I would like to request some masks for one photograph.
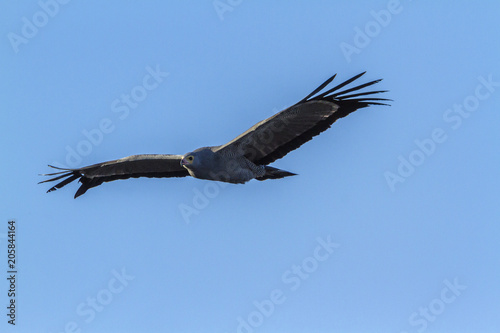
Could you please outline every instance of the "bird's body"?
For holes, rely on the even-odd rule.
[[[373,105],[388,105],[382,102],[389,100],[382,98],[366,97],[386,91],[374,91],[351,94],[350,93],[372,85],[381,80],[376,80],[341,91],[339,90],[357,79],[365,73],[361,73],[325,92],[319,93],[335,78],[335,74],[298,103],[258,123],[225,145],[200,148],[184,155],[135,155],[112,161],[100,163],[77,169],[68,169],[52,167],[63,171],[45,175],[54,177],[40,183],[64,179],[47,192],[58,189],[77,179],[82,183],[75,195],[75,198],[85,193],[88,189],[113,180],[143,177],[180,177],[191,176],[195,178],[233,183],[244,183],[252,179],[262,180],[282,178],[296,174],[267,165],[282,157],[327,129],[338,119],[344,117],[358,109]]]
[[[213,147],[206,147],[200,148],[191,153],[188,153],[181,161],[181,165],[183,165],[191,176],[196,178],[210,180],[215,180],[232,183],[244,183],[252,179],[263,176],[265,172],[264,166],[255,164],[242,155],[221,151],[218,150],[218,146]],[[189,160],[190,155],[193,156],[192,164]]]

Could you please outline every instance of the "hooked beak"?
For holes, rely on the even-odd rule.
[[[181,166],[188,165],[189,163],[189,161],[184,158],[182,158],[180,162]]]

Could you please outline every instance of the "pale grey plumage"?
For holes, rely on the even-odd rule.
[[[335,78],[335,74],[298,103],[258,123],[228,143],[218,146],[200,148],[184,155],[136,155],[117,160],[97,164],[77,169],[55,168],[63,171],[45,175],[56,176],[41,183],[65,179],[48,190],[48,192],[58,189],[79,178],[82,184],[76,193],[75,198],[85,193],[88,189],[112,180],[142,177],[180,177],[191,176],[196,178],[234,183],[244,183],[252,179],[262,180],[282,178],[296,174],[269,166],[268,165],[327,129],[338,119],[344,117],[358,109],[373,105],[385,105],[387,99],[368,96],[386,91],[373,91],[350,94],[350,93],[372,85],[381,80],[376,80],[341,91],[340,89],[361,77],[362,73],[324,92],[320,93]]]
[[[256,165],[242,155],[236,154],[229,150],[223,151],[218,151],[216,147],[203,147],[185,155],[182,164],[188,171],[190,175],[196,178],[211,180],[216,180],[233,183],[244,183],[252,179],[265,176],[265,168],[261,165]],[[189,160],[192,156],[192,161]]]

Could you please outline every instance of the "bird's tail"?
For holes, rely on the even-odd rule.
[[[293,176],[297,174],[293,173],[283,170],[268,166],[264,166],[265,170],[265,174],[263,176],[255,178],[260,181],[262,181],[268,179],[278,179],[290,176]]]

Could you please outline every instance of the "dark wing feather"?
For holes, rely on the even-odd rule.
[[[186,169],[181,166],[180,163],[182,156],[178,155],[148,154],[144,155],[135,155],[112,161],[95,164],[78,169],[64,169],[51,166],[53,168],[62,170],[64,171],[48,174],[42,176],[57,176],[39,183],[52,182],[66,177],[63,181],[50,188],[47,192],[51,192],[64,186],[79,178],[79,180],[82,184],[76,193],[75,198],[85,193],[88,189],[113,180],[143,177],[152,177],[156,178],[167,177],[184,177],[189,175]]]
[[[366,97],[371,95],[386,92],[382,90],[356,93],[348,95],[347,94],[367,87],[379,82],[380,80],[371,81],[339,92],[339,90],[361,77],[364,72],[320,94],[325,87],[332,82],[336,75],[331,77],[298,103],[255,125],[233,140],[224,145],[220,146],[217,150],[223,153],[227,153],[243,155],[253,162],[260,165],[266,165],[275,161],[327,129],[337,120],[359,109],[372,105],[389,105],[385,103],[389,99]]]

